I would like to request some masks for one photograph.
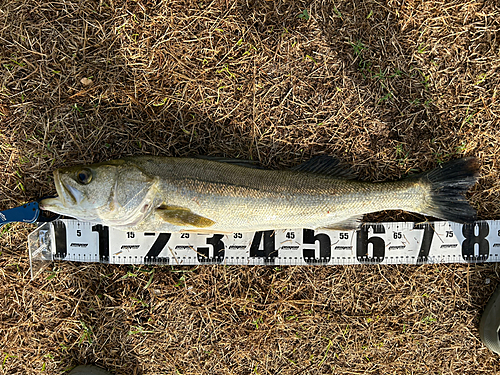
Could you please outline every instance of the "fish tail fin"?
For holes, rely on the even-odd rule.
[[[476,211],[468,202],[464,195],[471,186],[477,181],[478,173],[478,166],[477,159],[473,157],[468,157],[448,162],[428,172],[420,174],[414,177],[430,187],[430,193],[425,200],[423,205],[418,211],[423,214],[446,220],[463,223],[475,220],[476,216]]]

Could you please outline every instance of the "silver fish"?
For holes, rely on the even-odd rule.
[[[352,171],[341,166],[337,159],[327,156],[316,157],[290,170],[271,170],[254,168],[246,162],[229,160],[220,161],[192,158],[139,156],[90,165],[65,168],[53,172],[58,197],[41,201],[41,208],[60,214],[129,231],[151,231],[174,232],[185,231],[221,233],[296,228],[354,229],[358,226],[364,214],[378,211],[400,209],[453,221],[464,222],[474,220],[476,212],[462,195],[476,182],[478,171],[476,158],[459,159],[444,164],[434,170],[397,181],[374,183],[355,180]]]

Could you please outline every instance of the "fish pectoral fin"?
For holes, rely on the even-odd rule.
[[[327,226],[321,228],[319,229],[336,230],[357,230],[361,226],[361,222],[363,217],[363,215],[359,215],[361,216],[354,216],[339,222],[333,223]]]
[[[172,206],[162,206],[156,209],[156,213],[165,221],[173,225],[183,226],[187,225],[192,226],[198,228],[206,228],[211,226],[216,223],[212,220],[196,214],[190,210],[182,207]]]

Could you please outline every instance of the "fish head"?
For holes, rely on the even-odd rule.
[[[150,212],[153,207],[156,179],[145,174],[140,168],[123,160],[116,160],[85,166],[78,166],[59,169],[54,172],[54,182],[58,197],[44,199],[39,203],[42,209],[82,220],[116,226],[135,224],[144,218]]]

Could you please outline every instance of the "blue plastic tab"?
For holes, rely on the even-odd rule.
[[[40,215],[40,210],[38,202],[31,202],[21,206],[10,209],[4,211],[0,211],[0,227],[8,223],[16,222],[33,223],[37,221]]]

